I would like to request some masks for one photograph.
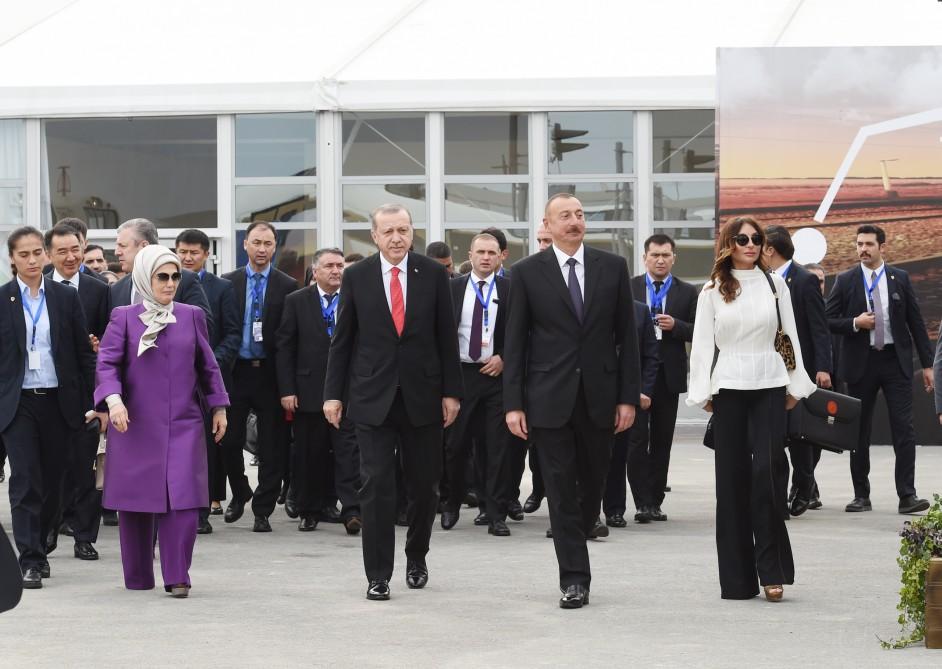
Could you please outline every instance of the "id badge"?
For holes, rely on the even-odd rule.
[[[654,327],[656,338],[658,341],[662,340],[663,335],[663,331],[659,325],[655,324]]]
[[[41,370],[41,363],[40,354],[38,350],[29,350],[28,353],[28,369],[32,371],[37,371]]]
[[[490,340],[490,336],[489,331],[485,330],[482,332],[481,343],[482,347],[486,347],[489,346]]]
[[[252,334],[254,342],[263,342],[262,321],[253,321],[252,326]]]

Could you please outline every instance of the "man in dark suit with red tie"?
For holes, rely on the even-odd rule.
[[[409,588],[423,588],[428,581],[427,553],[438,502],[438,487],[442,470],[442,433],[458,414],[462,383],[453,308],[446,269],[435,261],[409,251],[413,241],[412,219],[407,209],[395,204],[378,207],[371,215],[372,237],[380,252],[344,270],[341,292],[345,299],[330,348],[323,406],[328,421],[337,429],[344,413],[355,423],[361,458],[361,500],[364,566],[368,580],[367,599],[388,600],[394,563],[396,504],[396,449],[398,444],[408,502],[407,566],[406,579]]]
[[[568,193],[559,193],[547,200],[544,219],[554,241],[551,248],[515,263],[511,283],[509,316],[505,334],[504,400],[507,426],[517,437],[533,440],[546,486],[552,532],[559,567],[562,608],[579,608],[588,603],[591,577],[586,539],[597,522],[614,436],[632,426],[640,399],[640,360],[627,262],[621,257],[583,244],[586,228],[584,210],[578,199]]]

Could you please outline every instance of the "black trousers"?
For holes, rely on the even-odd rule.
[[[870,468],[869,451],[873,412],[878,391],[882,390],[886,401],[895,456],[895,484],[899,498],[916,494],[914,479],[915,475],[915,435],[912,417],[912,379],[903,373],[892,345],[879,352],[871,348],[865,364],[864,377],[856,382],[847,384],[849,395],[861,399],[861,414],[862,418],[858,446],[850,455],[850,467],[855,497],[869,498],[870,492],[869,476]]]
[[[227,497],[226,484],[226,470],[223,443],[216,443],[212,430],[212,415],[208,413],[205,419],[209,492],[210,501],[224,501]]]
[[[359,454],[354,425],[348,420],[343,418],[340,429],[334,429],[327,421],[322,412],[296,412],[294,416],[294,446],[292,450],[292,492],[299,511],[302,515],[313,514],[324,507],[336,503],[337,497],[341,501],[343,519],[359,515],[359,501],[357,495],[359,484]]]
[[[590,419],[583,389],[580,385],[572,415],[561,428],[530,427],[530,437],[540,459],[540,465],[546,489],[553,539],[559,567],[561,589],[574,585],[590,586],[591,575],[586,538],[597,520],[612,451],[613,426],[599,427]]]
[[[510,435],[504,416],[503,403],[502,378],[480,374],[481,365],[462,363],[462,369],[465,393],[458,416],[445,436],[445,470],[449,493],[446,505],[450,510],[459,510],[467,490],[464,471],[469,447],[467,436],[476,424],[483,438],[474,439],[474,447],[478,462],[476,469],[483,474],[483,484],[478,485],[480,508],[486,512],[491,522],[506,519],[506,503],[509,497],[510,467],[509,457]]]
[[[362,520],[362,544],[365,570],[368,580],[391,579],[393,573],[395,545],[397,444],[402,465],[403,484],[406,490],[408,527],[405,550],[407,558],[424,565],[429,548],[430,536],[438,505],[438,485],[442,471],[442,425],[438,423],[420,426],[411,425],[400,391],[398,391],[388,414],[382,425],[356,424],[356,433],[360,451],[360,470],[362,485],[359,492]]]
[[[617,514],[623,515],[627,509],[626,478],[630,485],[634,504],[637,509],[651,505],[649,474],[644,463],[648,446],[649,428],[649,413],[638,408],[633,426],[628,430],[614,436],[611,456],[602,504],[603,511],[607,517]]]
[[[285,472],[287,459],[287,444],[285,423],[277,389],[266,372],[265,366],[272,363],[263,360],[260,367],[252,366],[248,361],[238,360],[232,372],[233,382],[229,390],[230,402],[227,432],[223,440],[223,447],[226,472],[233,497],[245,501],[252,497],[252,510],[255,515],[267,517],[273,512]],[[250,410],[257,415],[258,440],[257,445],[259,465],[258,471],[259,482],[254,494],[245,474],[243,450],[246,437],[246,423]]]
[[[534,498],[542,500],[545,496],[545,488],[541,473],[538,457],[531,443],[516,443],[522,440],[511,434],[510,461],[510,473],[512,484],[510,491],[511,498],[519,501],[522,478],[528,463],[531,474],[531,494]]]
[[[50,390],[46,395],[36,395],[27,391],[22,392],[16,414],[2,434],[11,467],[9,494],[14,538],[23,570],[40,567],[46,560],[46,538],[60,510],[63,475],[68,464],[68,454],[66,450],[71,442],[71,431],[61,414],[56,390]]]
[[[787,463],[784,451],[785,421],[785,388],[780,387],[760,390],[722,390],[713,397],[716,495],[717,501],[716,535],[721,593],[724,599],[746,599],[758,594],[760,585],[778,585],[794,583],[794,564],[783,512],[786,501]]]
[[[812,500],[815,483],[814,473],[815,467],[820,456],[820,449],[807,444],[795,444],[789,443],[788,448],[792,469],[792,479],[791,492],[806,500]]]
[[[648,473],[646,478],[649,482],[650,491],[649,504],[659,508],[664,502],[669,470],[670,457],[676,422],[679,396],[668,389],[663,367],[660,367],[654,388],[650,410],[650,433],[649,446],[644,452],[644,465]]]
[[[65,504],[64,517],[72,529],[74,541],[97,542],[102,512],[101,499],[103,494],[96,489],[94,466],[96,460],[100,436],[98,432],[83,430],[72,432],[73,442],[70,447],[69,470],[65,478],[67,483],[64,489],[63,500]],[[59,525],[58,518],[55,527]]]

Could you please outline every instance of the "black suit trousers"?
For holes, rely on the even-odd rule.
[[[583,386],[580,382],[572,414],[564,425],[558,428],[545,428],[531,427],[530,436],[540,460],[540,467],[546,489],[553,539],[558,562],[561,589],[574,585],[590,586],[591,576],[586,537],[597,521],[611,455],[614,425],[600,429],[590,418]]]
[[[630,485],[634,504],[637,509],[652,504],[649,500],[650,493],[649,474],[646,461],[649,437],[649,412],[638,408],[633,426],[628,430],[614,436],[612,452],[602,504],[603,510],[606,516],[625,513],[627,508],[626,477]]]
[[[11,466],[9,493],[14,538],[19,555],[19,562],[24,571],[31,567],[39,568],[46,560],[46,537],[60,511],[63,478],[68,462],[67,446],[71,441],[71,432],[61,414],[57,393],[53,391],[41,396],[24,391],[21,395],[15,416],[2,434]]]
[[[95,473],[93,467],[96,460],[100,434],[83,430],[72,432],[73,439],[70,456],[69,471],[66,477],[70,484],[64,491],[63,499],[66,503],[65,518],[72,529],[74,540],[95,543],[98,537],[102,512],[101,501],[102,493],[95,488]]]
[[[780,387],[760,390],[722,390],[713,397],[715,453],[716,519],[716,534],[721,594],[724,599],[747,599],[759,594],[759,585],[780,585],[794,583],[794,564],[783,511],[786,502],[787,460],[784,452],[785,420],[785,389]]]
[[[359,493],[362,521],[362,544],[365,570],[368,580],[392,579],[395,547],[397,444],[402,467],[403,484],[406,490],[408,527],[405,550],[407,558],[424,565],[438,504],[438,484],[442,474],[442,447],[443,429],[440,423],[415,427],[410,423],[401,392],[397,391],[387,417],[381,425],[356,424],[356,433],[360,451],[361,488]]]
[[[870,350],[863,377],[855,383],[848,383],[848,394],[861,400],[861,414],[862,418],[858,446],[850,455],[850,465],[855,497],[869,498],[870,492],[869,476],[870,468],[869,451],[873,412],[878,391],[882,390],[887,406],[895,457],[895,483],[899,498],[915,494],[915,435],[912,418],[912,379],[903,374],[895,351],[891,346],[882,351]]]
[[[295,412],[293,424],[295,440],[291,455],[292,488],[298,511],[302,516],[312,515],[325,505],[328,493],[330,458],[330,433],[333,429],[326,420],[322,412]]]

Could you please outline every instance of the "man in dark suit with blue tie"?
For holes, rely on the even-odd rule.
[[[870,467],[869,451],[872,415],[877,393],[882,390],[886,401],[896,462],[895,481],[901,515],[927,510],[930,502],[915,495],[915,434],[912,419],[913,342],[922,372],[922,380],[927,393],[933,390],[933,354],[924,322],[908,274],[902,270],[884,263],[886,236],[884,230],[874,225],[862,225],[857,229],[856,248],[860,263],[839,275],[827,299],[826,310],[831,331],[843,336],[839,375],[847,384],[849,394],[861,400],[861,425],[858,446],[849,456],[855,498],[844,508],[848,512],[871,511],[869,475]]]

